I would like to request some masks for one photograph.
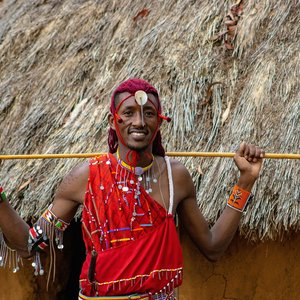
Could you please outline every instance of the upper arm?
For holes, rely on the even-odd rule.
[[[180,222],[193,241],[202,252],[206,254],[209,248],[211,237],[211,232],[209,228],[208,224],[201,212],[198,206],[195,198],[188,197],[182,200],[179,206],[177,211],[179,216]]]
[[[201,251],[205,254],[210,244],[211,237],[211,233],[208,224],[200,210],[197,203],[195,187],[191,176],[186,167],[181,164],[175,164],[175,168],[173,168],[174,180],[175,196],[177,204],[177,213],[178,213],[180,222],[184,227],[186,231]]]
[[[53,205],[51,211],[59,218],[69,223],[74,216],[77,210],[78,206],[84,202],[84,198],[89,174],[89,166],[88,162],[86,162],[76,167],[68,174],[64,178],[58,187],[54,198]]]

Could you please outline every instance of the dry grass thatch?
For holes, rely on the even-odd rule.
[[[243,13],[239,18],[232,41],[233,50],[224,48],[225,35],[218,35],[226,30],[224,19],[232,7],[233,2],[216,0],[198,1],[189,0],[181,1],[168,0],[152,1],[12,0],[0,1],[0,154],[106,152],[107,118],[109,97],[116,84],[129,77],[141,77],[149,81],[159,89],[166,113],[172,116],[173,122],[162,129],[167,151],[232,151],[244,140],[261,145],[269,152],[290,152],[299,153],[300,137],[299,115],[300,109],[300,54],[299,50],[300,32],[300,6],[298,0],[241,1]],[[252,240],[277,239],[282,238],[284,233],[300,229],[300,208],[299,161],[271,160],[265,162],[263,173],[256,186],[256,199],[244,216],[240,229],[241,234]],[[18,211],[25,219],[38,216],[51,200],[57,183],[78,161],[73,159],[58,160],[6,161],[1,162],[1,179]],[[199,206],[210,222],[214,222],[225,204],[228,195],[237,175],[231,159],[190,159],[183,159],[192,173],[198,189]],[[197,171],[200,164],[203,174]]]

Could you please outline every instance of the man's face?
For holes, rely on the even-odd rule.
[[[110,116],[110,124],[113,129],[115,129],[119,138],[119,143],[125,144],[130,150],[142,151],[151,146],[160,124],[160,120],[158,117],[157,106],[158,108],[158,101],[153,94],[146,94],[151,101],[151,103],[149,100],[142,106],[135,101],[134,95],[130,97],[121,104],[117,112],[122,121],[120,122],[113,122],[114,116]],[[131,94],[127,92],[124,92],[117,95],[115,99],[115,105],[118,106],[121,101]]]

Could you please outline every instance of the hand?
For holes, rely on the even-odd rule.
[[[241,175],[238,185],[242,188],[251,189],[254,183],[258,177],[262,166],[262,159],[264,156],[264,151],[260,148],[254,145],[243,142],[240,146],[235,155],[234,158],[235,163],[240,171]]]

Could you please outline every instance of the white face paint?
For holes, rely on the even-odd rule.
[[[142,122],[143,126],[145,126],[144,121],[143,109],[143,105],[145,105],[148,99],[148,97],[146,93],[147,92],[141,91],[143,90],[138,90],[137,92],[136,90],[134,97],[135,95],[135,100],[141,107],[141,114]]]

